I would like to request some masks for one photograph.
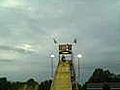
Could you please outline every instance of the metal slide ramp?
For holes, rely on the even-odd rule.
[[[68,61],[62,62],[64,61],[60,61],[56,70],[54,78],[52,83],[51,88],[50,90],[72,90],[71,77],[70,64],[70,62]]]

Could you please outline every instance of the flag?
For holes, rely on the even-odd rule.
[[[55,44],[57,44],[57,41],[54,39],[53,39]]]
[[[77,39],[75,37],[74,41],[75,45],[77,43]]]

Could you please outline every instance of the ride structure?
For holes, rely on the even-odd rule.
[[[76,79],[76,75],[74,67],[73,58],[73,54],[72,47],[73,49],[73,44],[69,43],[63,43],[58,45],[59,47],[59,60],[55,73],[53,78],[52,83],[50,90],[78,90],[78,85]]]

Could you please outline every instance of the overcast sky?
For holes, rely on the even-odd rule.
[[[56,38],[60,42],[72,42],[74,38],[77,38],[78,42],[74,49],[75,56],[80,53],[83,55],[82,62],[82,67],[84,62],[84,71],[85,69],[84,77],[89,77],[96,67],[97,68],[102,67],[100,68],[109,69],[115,73],[120,73],[120,29],[120,0],[0,0],[0,77],[6,76],[10,80],[26,80],[30,77],[34,77],[38,81],[49,79],[50,75],[50,60],[49,56],[51,52],[57,56],[56,48],[53,43],[52,38]],[[53,63],[57,63],[58,59],[55,59]]]

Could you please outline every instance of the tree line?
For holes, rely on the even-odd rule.
[[[27,90],[49,90],[52,82],[52,80],[47,80],[40,83],[40,84],[33,79],[29,79],[28,81],[24,82],[12,82],[8,81],[6,77],[2,77],[4,78],[0,78],[0,90],[25,90],[23,89]],[[36,85],[38,87],[35,89]]]
[[[120,82],[120,74],[117,75],[117,74],[112,73],[108,70],[104,70],[100,68],[97,69],[96,68],[92,75],[87,82],[90,83],[96,83],[109,82]]]
[[[23,89],[28,90],[50,90],[50,85],[51,87],[52,80],[48,80],[44,81],[39,84],[38,82],[33,79],[30,79],[25,82],[12,82],[8,81],[6,77],[2,77],[4,78],[0,78],[0,90],[23,90],[21,89],[25,90]],[[95,69],[95,70],[91,76],[85,84],[88,83],[97,83],[112,82],[120,82],[120,75],[115,75],[117,74],[112,73],[108,70],[104,70],[99,68],[97,69]],[[78,84],[79,88],[79,89],[84,88],[85,85],[84,84],[82,88],[80,84]]]

